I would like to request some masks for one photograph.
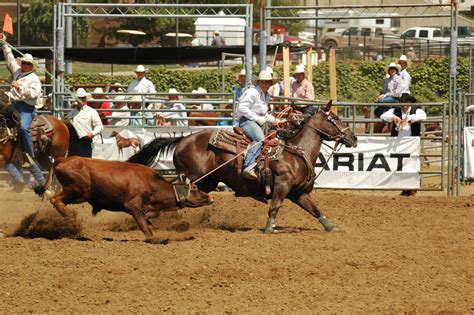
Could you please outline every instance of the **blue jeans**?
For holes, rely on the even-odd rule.
[[[386,106],[379,106],[374,109],[374,113],[377,118],[380,118],[381,115],[390,109],[390,107]],[[399,103],[399,100],[396,98],[388,96],[378,101],[378,103]]]
[[[261,151],[263,144],[264,133],[262,129],[255,121],[251,120],[241,119],[240,122],[240,127],[244,130],[246,134],[252,141],[250,144],[250,148],[245,156],[244,163],[244,170],[248,169],[249,170],[255,166],[255,162]]]
[[[30,129],[30,125],[32,121],[36,114],[35,107],[27,104],[23,102],[17,102],[14,106],[20,114],[21,118],[21,124],[19,129],[20,141],[22,150],[27,153],[34,159],[34,151],[31,133]]]
[[[35,115],[35,107],[27,104],[23,102],[17,102],[14,106],[20,114],[21,118],[21,122],[19,130],[19,135],[21,147],[24,153],[28,153],[34,160],[34,151],[31,133],[30,129],[30,125]],[[16,165],[10,162],[4,166],[9,173],[13,177],[15,181],[23,183],[24,182],[22,165]],[[37,163],[34,163],[29,170],[39,184],[45,184],[45,179]]]

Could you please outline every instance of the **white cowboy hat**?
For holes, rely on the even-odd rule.
[[[138,65],[136,68],[135,72],[145,72],[149,69],[147,69],[142,65]]]
[[[401,66],[400,65],[395,63],[396,62],[391,62],[386,68],[386,70],[387,74],[390,68],[395,68],[397,71],[397,73],[398,75],[401,69]]]
[[[75,96],[76,98],[87,97],[87,93],[84,88],[78,88],[75,93]]]
[[[34,64],[34,59],[32,55],[28,53],[24,54],[20,59],[21,62],[28,62]]]
[[[406,55],[401,55],[399,59],[399,61],[403,61],[408,62],[408,59]]]
[[[125,96],[123,95],[118,95],[114,97],[114,101],[123,101],[125,100]]]
[[[93,94],[103,94],[104,92],[102,88],[100,87],[96,87],[93,92]]]
[[[297,65],[294,72],[295,74],[298,73],[305,73],[305,69],[304,65],[300,64],[301,65]]]
[[[273,74],[273,72],[272,67],[268,66],[267,66],[265,70],[272,74]]]
[[[408,47],[410,48],[407,50],[411,51],[415,49],[413,47]]]
[[[168,94],[178,94],[178,91],[174,88],[170,88],[168,92]]]
[[[214,32],[215,35],[219,35],[221,33],[217,30],[215,31]]]
[[[245,76],[246,74],[246,70],[245,69],[241,69],[240,73],[239,71],[239,76]]]
[[[262,70],[259,74],[257,81],[273,81],[273,78],[271,73],[266,70]]]
[[[201,87],[200,86],[197,90],[197,93],[202,94],[208,93],[207,90]]]
[[[142,101],[142,97],[139,95],[134,95],[127,101],[130,102],[140,102]]]

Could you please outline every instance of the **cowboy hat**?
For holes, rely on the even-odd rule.
[[[239,76],[245,76],[246,74],[246,70],[245,69],[241,69],[240,73],[239,71]]]
[[[214,32],[215,35],[219,35],[221,33],[217,30],[215,31]]]
[[[87,97],[87,93],[84,88],[78,88],[75,93],[75,97],[78,98]]]
[[[408,60],[407,56],[405,55],[401,55],[399,59],[399,61],[402,61],[407,62]]]
[[[301,65],[297,65],[294,72],[295,74],[298,73],[305,73],[305,68],[303,64],[299,64]]]
[[[136,102],[134,103],[142,102],[142,97],[139,95],[134,95],[127,101],[130,102]]]
[[[259,74],[257,81],[273,81],[273,78],[271,73],[266,70],[262,70]]]
[[[34,64],[34,59],[32,55],[28,53],[24,54],[20,59],[21,62],[26,62]]]
[[[96,87],[93,92],[93,94],[103,94],[104,92],[102,88],[100,87]]]
[[[398,75],[401,69],[401,66],[395,63],[396,62],[391,62],[386,68],[386,70],[387,74],[390,68],[395,68],[397,72]]]
[[[138,65],[136,68],[135,72],[145,72],[149,69],[147,69],[142,65]]]
[[[197,90],[197,93],[202,94],[208,93],[207,90],[201,87],[200,86]]]
[[[178,91],[174,88],[170,88],[168,92],[168,94],[178,94]]]

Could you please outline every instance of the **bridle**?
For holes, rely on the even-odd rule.
[[[337,134],[335,135],[328,134],[328,133],[324,131],[319,128],[308,125],[309,128],[313,129],[320,134],[324,135],[326,137],[330,140],[332,140],[336,142],[336,146],[344,140],[347,139],[347,134],[344,132],[351,128],[347,127],[341,129],[339,125],[337,124],[337,120],[333,118],[330,114],[330,111],[319,110],[318,112],[321,113],[324,118],[328,121],[336,128]]]

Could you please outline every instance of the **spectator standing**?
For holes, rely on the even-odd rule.
[[[191,45],[194,46],[202,46],[202,44],[200,40],[195,33],[193,36],[193,40],[191,41]]]
[[[109,98],[104,93],[102,87],[98,87],[93,90],[92,96],[93,100],[89,102],[92,108],[96,109],[97,110],[105,110],[103,111],[98,111],[99,116],[103,125],[108,125],[109,123],[107,118],[106,117],[111,115],[112,114],[111,110],[110,112],[111,106],[110,102],[106,101],[99,101],[97,100]]]
[[[188,125],[187,116],[186,112],[162,112],[157,115],[157,126],[174,126],[187,127]],[[168,109],[175,110],[186,110],[185,106],[181,103],[175,101],[179,101],[178,91],[172,87],[168,92],[168,98],[170,102],[168,105]]]
[[[306,78],[305,70],[304,65],[300,64],[301,65],[297,65],[294,73],[296,81],[292,85],[292,97],[297,98],[312,100],[315,98],[314,92],[314,88],[311,82],[309,82]],[[311,105],[304,105],[297,106],[297,109],[303,114],[305,121],[311,117],[316,111],[315,107]]]
[[[129,125],[129,119],[123,117],[127,117],[130,116],[130,112],[125,110],[129,109],[126,102],[125,101],[125,96],[123,95],[119,95],[114,98],[114,109],[120,110],[122,111],[115,111],[111,113],[111,117],[109,121],[110,125],[121,126],[125,126]]]
[[[135,71],[136,75],[136,79],[131,82],[127,89],[128,94],[129,93],[139,93],[143,94],[152,93],[156,93],[156,90],[154,85],[151,81],[146,78],[146,71],[149,69],[145,69],[143,65],[138,65]]]
[[[226,47],[226,43],[224,37],[221,36],[219,31],[217,29],[214,33],[214,37],[211,43],[211,46],[216,47]]]
[[[103,129],[103,125],[96,110],[87,105],[87,93],[83,88],[79,88],[76,92],[76,97],[78,100],[75,104],[75,108],[66,116],[66,120],[71,124],[73,128],[70,128],[71,136],[75,138],[75,140],[71,141],[68,156],[92,157],[92,152],[93,146],[92,142],[94,137],[100,134]]]
[[[237,79],[238,79],[238,85],[234,85],[232,88],[232,91],[235,96],[235,100],[239,100],[239,99],[244,92],[246,88],[246,71],[245,69],[241,69]]]
[[[416,99],[412,96],[408,94],[404,94],[400,99],[401,107],[392,108],[382,114],[380,118],[385,122],[389,123],[393,122],[391,136],[396,137],[408,137],[406,136],[420,137],[421,131],[421,126],[420,122],[426,120],[427,116],[425,112],[421,108],[410,105],[416,103]],[[416,194],[416,191],[408,190],[403,190],[401,194],[403,196],[412,196]]]
[[[417,59],[416,53],[413,47],[409,47],[409,49],[406,55],[408,59],[410,62],[414,62],[418,60]]]
[[[266,67],[267,72],[271,73],[272,75],[273,80],[274,84],[269,88],[268,93],[269,93],[271,97],[278,96],[280,95],[280,86],[276,79],[276,75],[271,67]]]
[[[2,33],[0,37],[3,52],[6,62],[7,69],[11,72],[12,76],[9,89],[6,93],[15,108],[19,112],[21,119],[19,129],[20,146],[30,163],[30,172],[35,179],[36,183],[41,186],[45,184],[45,179],[36,161],[30,129],[31,122],[36,114],[36,106],[41,95],[41,82],[35,72],[36,67],[32,54],[26,54],[19,59],[20,65],[18,65],[10,47],[6,41],[6,36]],[[12,192],[21,192],[25,185],[23,174],[23,163],[21,159],[17,166],[10,162],[5,165],[6,170],[13,178],[15,183]]]
[[[401,68],[399,75],[403,81],[404,87],[402,94],[405,93],[410,94],[410,92],[411,76],[407,70],[408,62],[407,56],[405,55],[401,55],[398,62]]]

